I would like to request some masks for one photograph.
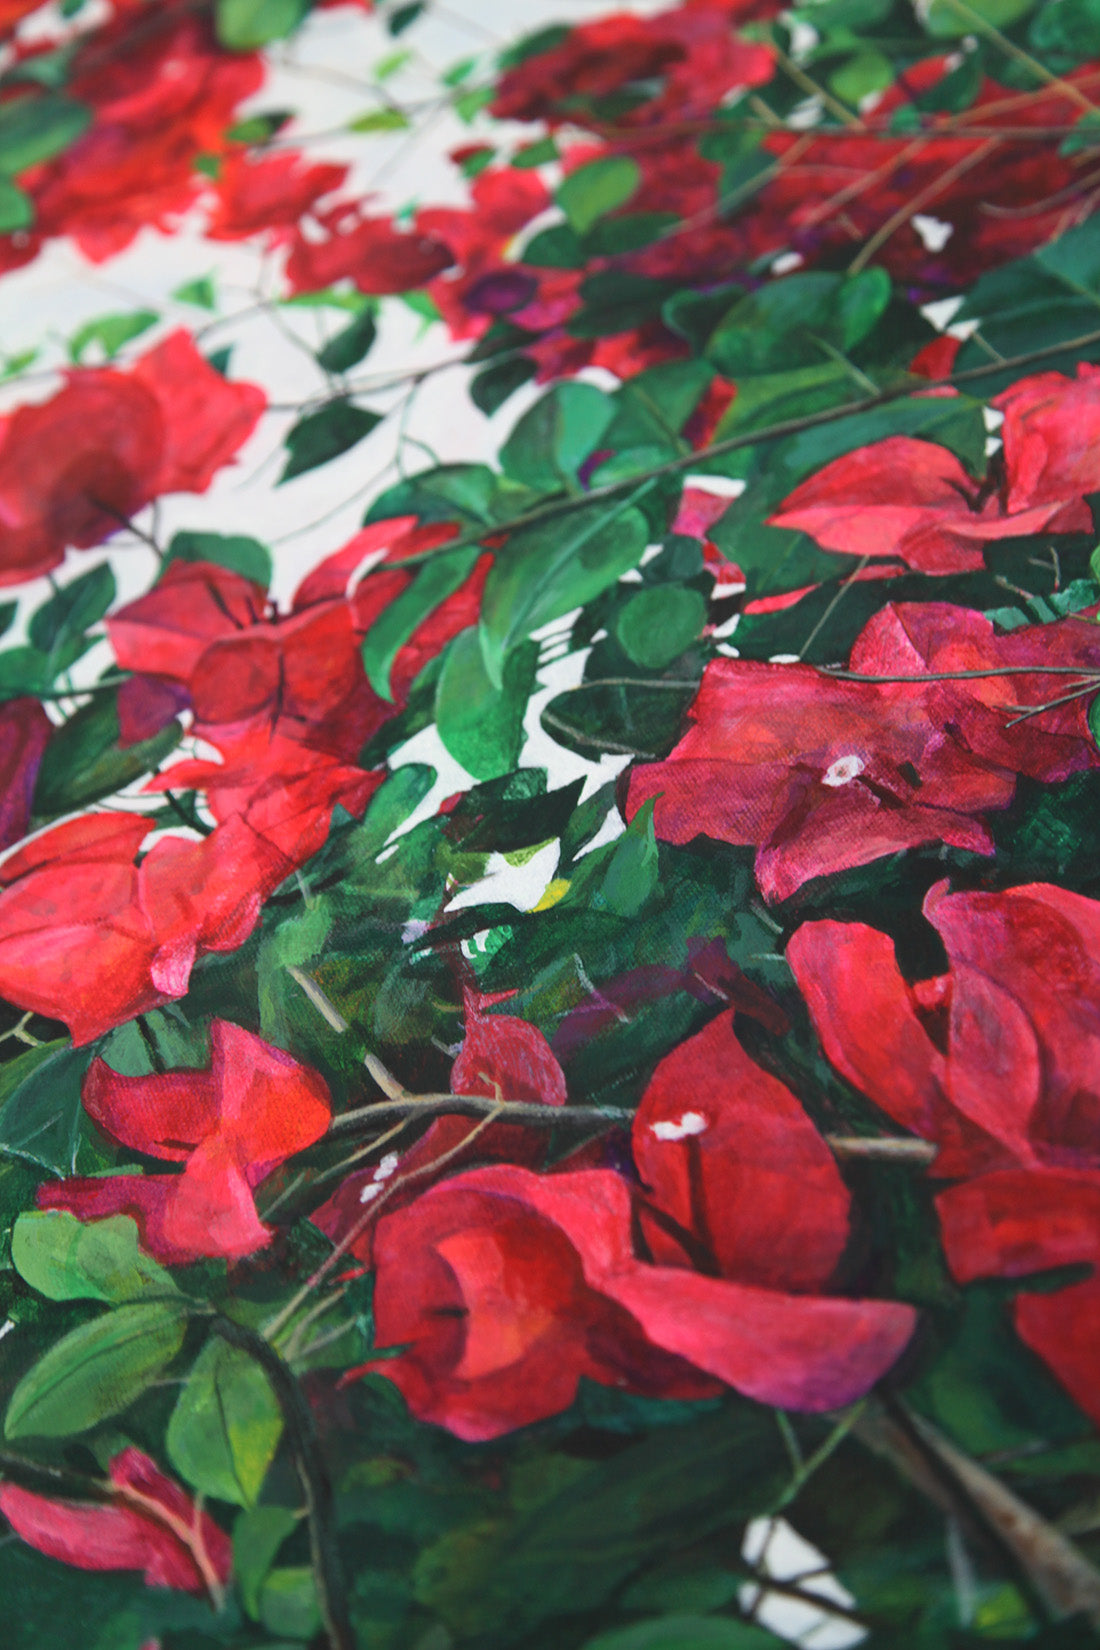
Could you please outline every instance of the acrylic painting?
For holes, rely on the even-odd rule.
[[[1083,1650],[1100,1639],[1100,0],[51,0],[0,1],[0,1641],[15,1650]]]

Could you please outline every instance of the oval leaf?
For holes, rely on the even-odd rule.
[[[126,1409],[179,1352],[187,1319],[183,1307],[165,1303],[124,1305],[74,1330],[50,1348],[17,1385],[9,1403],[3,1430],[8,1438],[73,1436]]]
[[[65,1210],[35,1210],[20,1214],[12,1232],[12,1262],[28,1285],[52,1300],[94,1299],[114,1304],[125,1302],[145,1294],[175,1295],[179,1293],[169,1273],[139,1249],[137,1224],[128,1216],[117,1216],[86,1224]]]
[[[195,1490],[246,1507],[254,1505],[279,1442],[283,1426],[281,1412],[265,1373],[247,1353],[215,1337],[208,1341],[185,1384],[169,1422],[166,1442],[170,1460]]]

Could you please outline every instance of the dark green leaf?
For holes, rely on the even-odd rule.
[[[286,445],[289,456],[279,481],[284,482],[339,457],[369,435],[382,419],[380,414],[358,407],[345,400],[336,400],[300,420],[286,435]]]
[[[658,585],[640,591],[632,597],[620,613],[615,625],[615,634],[628,657],[640,667],[662,670],[689,647],[701,631],[706,619],[707,605],[699,591],[676,585]]]
[[[585,253],[580,239],[575,230],[566,224],[551,226],[536,233],[526,245],[522,254],[522,261],[534,268],[555,268],[578,269],[583,268],[585,263]]]
[[[27,1211],[17,1218],[12,1232],[12,1262],[29,1286],[53,1301],[87,1299],[119,1304],[150,1294],[169,1296],[179,1293],[169,1273],[139,1249],[137,1224],[129,1217],[121,1215],[84,1224],[64,1209]]]
[[[33,805],[36,815],[53,818],[114,794],[144,774],[154,771],[182,739],[182,727],[177,719],[151,738],[126,746],[121,744],[116,694],[100,695],[81,708],[53,735],[38,772]]]
[[[208,562],[235,572],[267,589],[272,575],[272,559],[269,549],[258,540],[247,536],[185,530],[173,535],[168,547],[167,561]]]
[[[387,29],[391,36],[397,37],[415,22],[425,9],[424,0],[412,0],[412,3],[400,5],[387,16]]]
[[[0,1078],[0,1151],[36,1163],[54,1174],[64,1176],[74,1174],[84,1118],[80,1089],[91,1055],[91,1050],[71,1048],[66,1041],[58,1041],[27,1052],[4,1066]]]
[[[553,491],[575,483],[580,466],[597,447],[615,412],[614,403],[606,394],[589,384],[566,382],[554,386],[522,416],[499,452],[501,466],[507,476],[538,491]]]
[[[535,680],[539,649],[533,644],[519,647],[509,654],[504,664],[502,684],[498,689],[488,677],[476,627],[462,632],[449,646],[438,681],[436,697],[436,721],[440,739],[453,757],[479,781],[503,776],[516,766],[522,741],[524,714]]]
[[[652,895],[658,884],[658,851],[653,822],[655,799],[649,799],[637,812],[624,833],[613,846],[604,876],[592,902],[595,908],[609,910],[617,916],[631,918],[637,915]]]
[[[759,1626],[727,1617],[687,1616],[668,1616],[601,1633],[586,1643],[582,1650],[777,1650],[785,1642]]]
[[[522,355],[489,364],[472,381],[470,387],[470,397],[476,407],[488,416],[494,415],[513,393],[532,378],[537,370],[536,363],[530,358]]]
[[[28,633],[31,644],[45,654],[61,649],[74,638],[82,638],[86,630],[103,618],[115,596],[115,579],[108,563],[93,568],[56,592],[29,620]]]
[[[58,154],[83,135],[91,123],[92,111],[87,105],[60,93],[19,97],[0,106],[0,174],[15,175]]]
[[[318,351],[317,358],[322,367],[329,372],[340,373],[348,371],[368,355],[376,339],[377,327],[374,309],[368,305],[353,320]]]
[[[265,1372],[246,1352],[213,1335],[204,1347],[183,1386],[167,1427],[166,1445],[170,1460],[189,1484],[202,1493],[247,1507],[255,1505],[284,1428],[280,1409]]]
[[[182,1345],[186,1324],[185,1310],[165,1302],[123,1305],[75,1329],[62,1338],[22,1377],[11,1396],[4,1423],[5,1436],[11,1439],[30,1437],[71,1437],[126,1409],[174,1358]]]

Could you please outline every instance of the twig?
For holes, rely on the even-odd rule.
[[[1069,1539],[983,1467],[962,1452],[896,1397],[884,1398],[882,1410],[864,1413],[853,1430],[876,1453],[886,1457],[926,1496],[951,1515],[979,1528],[1000,1552],[1035,1599],[1041,1614],[1062,1618],[1082,1613],[1093,1626],[1100,1626],[1100,1574]]]

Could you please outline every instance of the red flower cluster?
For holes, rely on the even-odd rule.
[[[185,995],[195,959],[208,951],[232,951],[246,939],[257,922],[263,902],[304,857],[321,845],[328,815],[289,791],[230,818],[203,841],[164,835],[135,863],[151,827],[146,817],[129,813],[90,813],[33,838],[0,865],[0,993],[12,1003],[66,1023],[76,1044],[87,1043],[134,1015]]]
[[[647,18],[620,11],[572,28],[562,43],[522,60],[502,76],[491,111],[499,118],[550,123],[599,124],[605,117],[606,100],[615,98],[614,124],[631,127],[705,118],[735,87],[761,85],[771,78],[774,58],[768,47],[739,37],[731,23],[775,15],[779,6],[747,0],[693,0]]]
[[[960,1283],[984,1277],[1023,1278],[1073,1264],[1092,1268],[1088,1278],[1049,1294],[1021,1294],[1014,1313],[1020,1336],[1045,1360],[1087,1413],[1100,1422],[1095,1379],[1100,1336],[1100,903],[1050,885],[1030,884],[999,893],[949,893],[942,883],[931,890],[923,909],[943,940],[949,967],[943,976],[909,982],[900,973],[889,938],[864,924],[813,922],[798,929],[786,952],[828,1057],[838,1071],[900,1125],[938,1145],[935,1173],[959,1181],[937,1198],[948,1261]]]
[[[139,358],[126,373],[110,368],[77,369],[68,373],[64,386],[45,402],[22,407],[0,420],[0,585],[20,582],[58,566],[67,547],[86,548],[99,544],[154,498],[169,492],[205,492],[216,472],[230,461],[254,429],[267,401],[263,391],[253,384],[228,382],[202,358],[188,333],[178,329]]]
[[[144,1248],[158,1260],[177,1265],[208,1257],[240,1258],[268,1244],[271,1232],[258,1218],[251,1192],[283,1161],[317,1141],[327,1130],[332,1112],[327,1088],[320,1076],[287,1054],[237,1026],[215,1018],[211,1025],[210,1067],[139,1077],[121,1076],[99,1059],[92,1063],[82,1091],[85,1110],[106,1134],[135,1152],[185,1165],[182,1173],[74,1177],[39,1188],[38,1207],[68,1210],[79,1218],[95,1220],[122,1213],[136,1220]]]
[[[664,1396],[700,1396],[725,1383],[763,1402],[804,1410],[836,1408],[861,1395],[898,1357],[913,1331],[914,1311],[901,1304],[826,1295],[849,1232],[849,1197],[829,1152],[791,1093],[747,1058],[724,1015],[665,1058],[655,1072],[633,1125],[634,1157],[642,1183],[635,1192],[612,1170],[575,1169],[541,1176],[513,1166],[477,1169],[436,1185],[379,1221],[372,1248],[377,1272],[374,1306],[379,1347],[401,1349],[376,1367],[399,1385],[414,1413],[470,1439],[490,1438],[568,1407],[582,1378]],[[644,1259],[634,1252],[635,1221]]]
[[[775,526],[805,530],[827,549],[853,555],[896,558],[908,567],[926,573],[953,573],[983,566],[982,543],[1040,531],[1088,531],[1092,523],[1084,495],[1100,490],[1100,368],[1080,363],[1075,381],[1055,371],[1019,380],[990,403],[1003,414],[1003,449],[988,480],[974,482],[955,456],[940,446],[907,437],[892,437],[838,458],[810,477],[790,495],[772,521]]]
[[[47,238],[70,235],[84,256],[98,263],[124,250],[144,227],[167,228],[195,202],[209,181],[195,162],[227,151],[225,132],[239,103],[261,87],[265,72],[258,54],[227,54],[218,47],[211,21],[178,0],[162,0],[151,14],[144,10],[139,27],[124,10],[76,47],[67,91],[92,109],[92,124],[82,137],[57,157],[28,169],[19,180],[34,200],[35,227],[0,238],[0,269],[29,262]]]
[[[0,1485],[0,1510],[20,1538],[38,1551],[78,1568],[93,1571],[140,1570],[149,1587],[164,1587],[197,1594],[215,1594],[228,1583],[232,1568],[232,1544],[227,1534],[142,1452],[130,1445],[112,1458],[108,1470],[111,1498],[101,1503],[50,1498],[9,1482]]]
[[[631,817],[646,800],[656,797],[655,826],[659,838],[684,844],[699,834],[756,848],[759,884],[768,899],[786,899],[811,878],[867,863],[902,849],[940,841],[978,853],[992,853],[992,840],[983,816],[1012,802],[1017,774],[1050,783],[1098,763],[1082,697],[1013,725],[1013,706],[1038,706],[1052,697],[1044,666],[1100,673],[1100,629],[1077,618],[1000,634],[982,614],[944,604],[916,603],[883,607],[866,626],[851,654],[851,669],[871,680],[836,680],[809,666],[718,659],[708,666],[691,712],[693,725],[665,761],[631,771],[626,808]],[[978,672],[976,679],[950,680],[961,672]]]

